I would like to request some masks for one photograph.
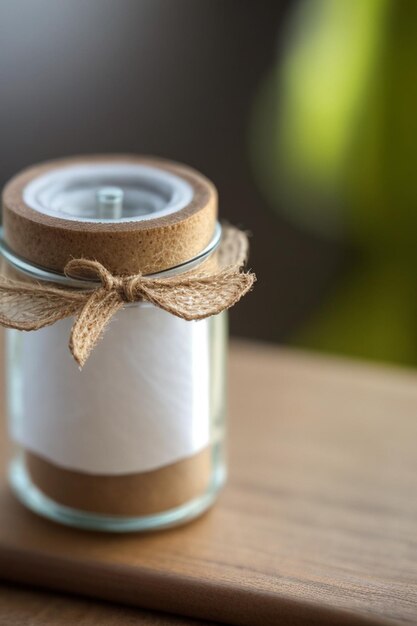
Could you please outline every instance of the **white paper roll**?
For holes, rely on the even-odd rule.
[[[119,313],[81,373],[77,368],[67,348],[67,337],[73,320],[67,319],[39,331],[26,333],[12,330],[8,338],[11,384],[10,400],[14,405],[8,414],[14,415],[10,432],[17,443],[59,466],[88,473],[117,475],[152,470],[195,454],[209,443],[210,431],[209,320],[186,322],[150,305],[129,306]]]

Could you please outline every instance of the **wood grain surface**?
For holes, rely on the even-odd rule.
[[[0,588],[0,626],[212,626],[214,622],[203,621],[130,607],[68,595],[48,592],[3,584]]]
[[[176,614],[237,624],[380,624],[417,623],[417,374],[406,370],[341,361],[252,344],[234,344],[230,362],[230,480],[217,505],[208,514],[187,526],[155,534],[118,536],[76,531],[42,520],[21,507],[9,493],[4,476],[0,488],[0,575],[7,579]]]

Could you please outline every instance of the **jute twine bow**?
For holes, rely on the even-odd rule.
[[[138,274],[130,276],[113,276],[100,262],[83,258],[70,260],[65,267],[65,274],[70,277],[79,276],[99,279],[100,283],[96,288],[84,290],[50,287],[44,284],[11,280],[0,276],[0,324],[5,327],[28,331],[43,328],[69,316],[76,316],[70,333],[69,348],[80,367],[84,365],[112,317],[127,304],[144,300],[170,313],[186,320],[198,320],[218,313],[232,306],[251,289],[256,279],[254,273],[241,271],[247,256],[248,244],[246,234],[238,229],[228,226],[223,228],[222,241],[218,250],[218,267],[212,271],[204,272],[197,268],[173,277],[155,278]]]

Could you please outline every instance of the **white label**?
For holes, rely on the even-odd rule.
[[[89,473],[117,475],[152,470],[194,454],[209,444],[209,320],[187,322],[152,306],[129,306],[118,314],[93,352],[83,370],[79,370],[68,350],[68,337],[73,320],[63,320],[49,327],[33,332],[12,331],[9,342],[12,437],[22,446],[60,466]]]

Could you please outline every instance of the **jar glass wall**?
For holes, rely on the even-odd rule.
[[[118,314],[81,373],[67,350],[67,338],[73,320],[69,318],[34,332],[8,330],[6,340],[7,401],[10,433],[17,449],[10,467],[10,484],[20,500],[37,513],[68,525],[99,530],[122,531],[148,530],[167,527],[192,519],[211,505],[225,478],[224,442],[225,436],[225,359],[227,336],[227,314],[223,313],[203,320],[189,322],[178,318],[146,302],[128,306]]]
[[[218,220],[217,190],[209,179],[186,165],[139,155],[86,155],[37,164],[15,175],[3,189],[3,217],[0,232],[0,252],[4,263],[0,321],[7,330],[7,396],[10,436],[17,449],[9,471],[12,488],[23,503],[45,517],[73,526],[110,531],[150,530],[175,525],[199,515],[213,502],[225,478],[225,358],[227,339],[227,310],[251,289],[256,277],[243,269],[248,249],[247,234],[231,226],[222,227]]]

